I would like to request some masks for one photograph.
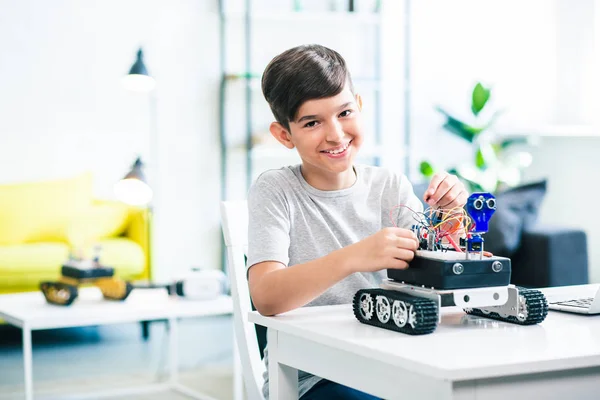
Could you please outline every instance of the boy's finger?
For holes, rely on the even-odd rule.
[[[396,247],[413,251],[417,251],[419,244],[416,238],[417,237],[411,238],[399,238],[401,237],[397,238]]]
[[[394,258],[392,263],[388,266],[391,268],[398,269],[406,269],[410,266],[409,265],[406,261]]]
[[[433,177],[424,195],[424,196],[423,200],[429,204],[433,195],[435,194],[439,187],[442,182],[447,178],[448,174],[446,173],[438,173],[433,176]]]
[[[457,207],[462,207],[465,205],[469,195],[466,191],[461,189],[460,193],[450,202],[442,207],[442,208],[451,209]]]
[[[445,203],[443,200],[454,188],[447,179],[439,185],[435,193],[430,196],[428,203],[431,206],[436,206],[439,208],[444,208],[441,206]]]
[[[452,208],[449,206],[455,205],[456,201],[459,197],[461,193],[462,189],[459,185],[455,185],[442,196],[437,203],[442,208]]]
[[[411,238],[416,239],[416,234],[411,230],[403,228],[396,228],[394,232],[395,235],[399,237],[406,238]]]
[[[401,260],[407,261],[408,262],[414,259],[415,254],[414,251],[409,250],[400,248],[394,252],[394,258]]]

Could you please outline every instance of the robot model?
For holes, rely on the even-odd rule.
[[[83,285],[92,284],[100,288],[104,298],[108,300],[125,300],[129,295],[133,288],[132,284],[115,277],[113,268],[100,264],[98,255],[91,260],[71,259],[62,266],[60,279],[54,282],[46,281],[40,283],[40,288],[47,302],[52,304],[66,306],[71,305],[78,295],[78,286]]]
[[[494,256],[484,251],[483,234],[488,231],[488,224],[496,208],[496,199],[491,193],[482,192],[472,194],[467,201],[466,210],[459,208],[448,210],[427,210],[423,213],[414,213],[417,224],[412,227],[420,243],[414,259],[410,263],[409,268],[404,270],[387,269],[388,279],[377,289],[361,289],[354,295],[353,308],[355,317],[362,323],[413,335],[427,334],[434,331],[441,319],[440,307],[457,306],[463,308],[466,313],[522,325],[530,325],[542,322],[547,315],[548,305],[545,296],[538,290],[522,288],[510,284],[511,262],[509,258]],[[459,244],[452,238],[462,234]],[[450,246],[444,246],[443,239],[447,240]]]

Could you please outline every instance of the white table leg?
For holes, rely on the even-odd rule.
[[[33,400],[33,387],[32,364],[32,333],[30,328],[26,324],[22,328],[23,351],[24,363],[24,374],[25,392],[25,396],[26,400]]]
[[[168,322],[169,355],[169,380],[172,385],[175,385],[178,381],[178,366],[179,362],[178,355],[178,333],[177,318],[169,318]]]
[[[269,378],[269,397],[275,399],[298,399],[298,373],[297,369],[284,365],[279,363],[278,340],[278,332],[274,329],[268,327],[267,336],[269,364],[268,368]]]
[[[243,388],[242,369],[240,357],[237,345],[237,340],[234,331],[233,344],[233,400],[243,400]]]

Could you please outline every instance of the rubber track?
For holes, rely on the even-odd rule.
[[[427,334],[432,332],[437,328],[439,310],[436,304],[433,300],[412,296],[398,291],[381,289],[361,289],[355,295],[353,299],[353,309],[355,317],[362,323],[411,335],[418,335]],[[387,323],[381,323],[378,319],[376,313],[376,296],[383,295],[387,297],[390,303],[391,308],[394,300],[400,300],[405,302],[408,306],[413,305],[413,308],[416,313],[416,326],[414,330],[408,322],[404,327],[400,328],[395,324],[391,315]],[[370,293],[373,299],[373,314],[370,320],[364,320],[359,311],[360,307],[359,300],[362,293]]]
[[[503,317],[496,312],[492,312],[488,314],[484,314],[480,309],[470,309],[465,311],[469,314],[517,324],[522,325],[531,325],[541,323],[546,317],[548,313],[548,304],[544,295],[538,290],[522,288],[519,287],[519,295],[523,295],[525,298],[528,315],[525,321],[518,320],[515,316]]]

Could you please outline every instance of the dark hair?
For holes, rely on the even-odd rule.
[[[302,45],[288,50],[273,58],[264,71],[262,78],[262,91],[277,121],[289,130],[289,122],[295,120],[298,110],[305,101],[335,96],[341,92],[347,83],[354,94],[351,77],[343,57],[335,51],[323,46],[314,44],[312,45]]]

